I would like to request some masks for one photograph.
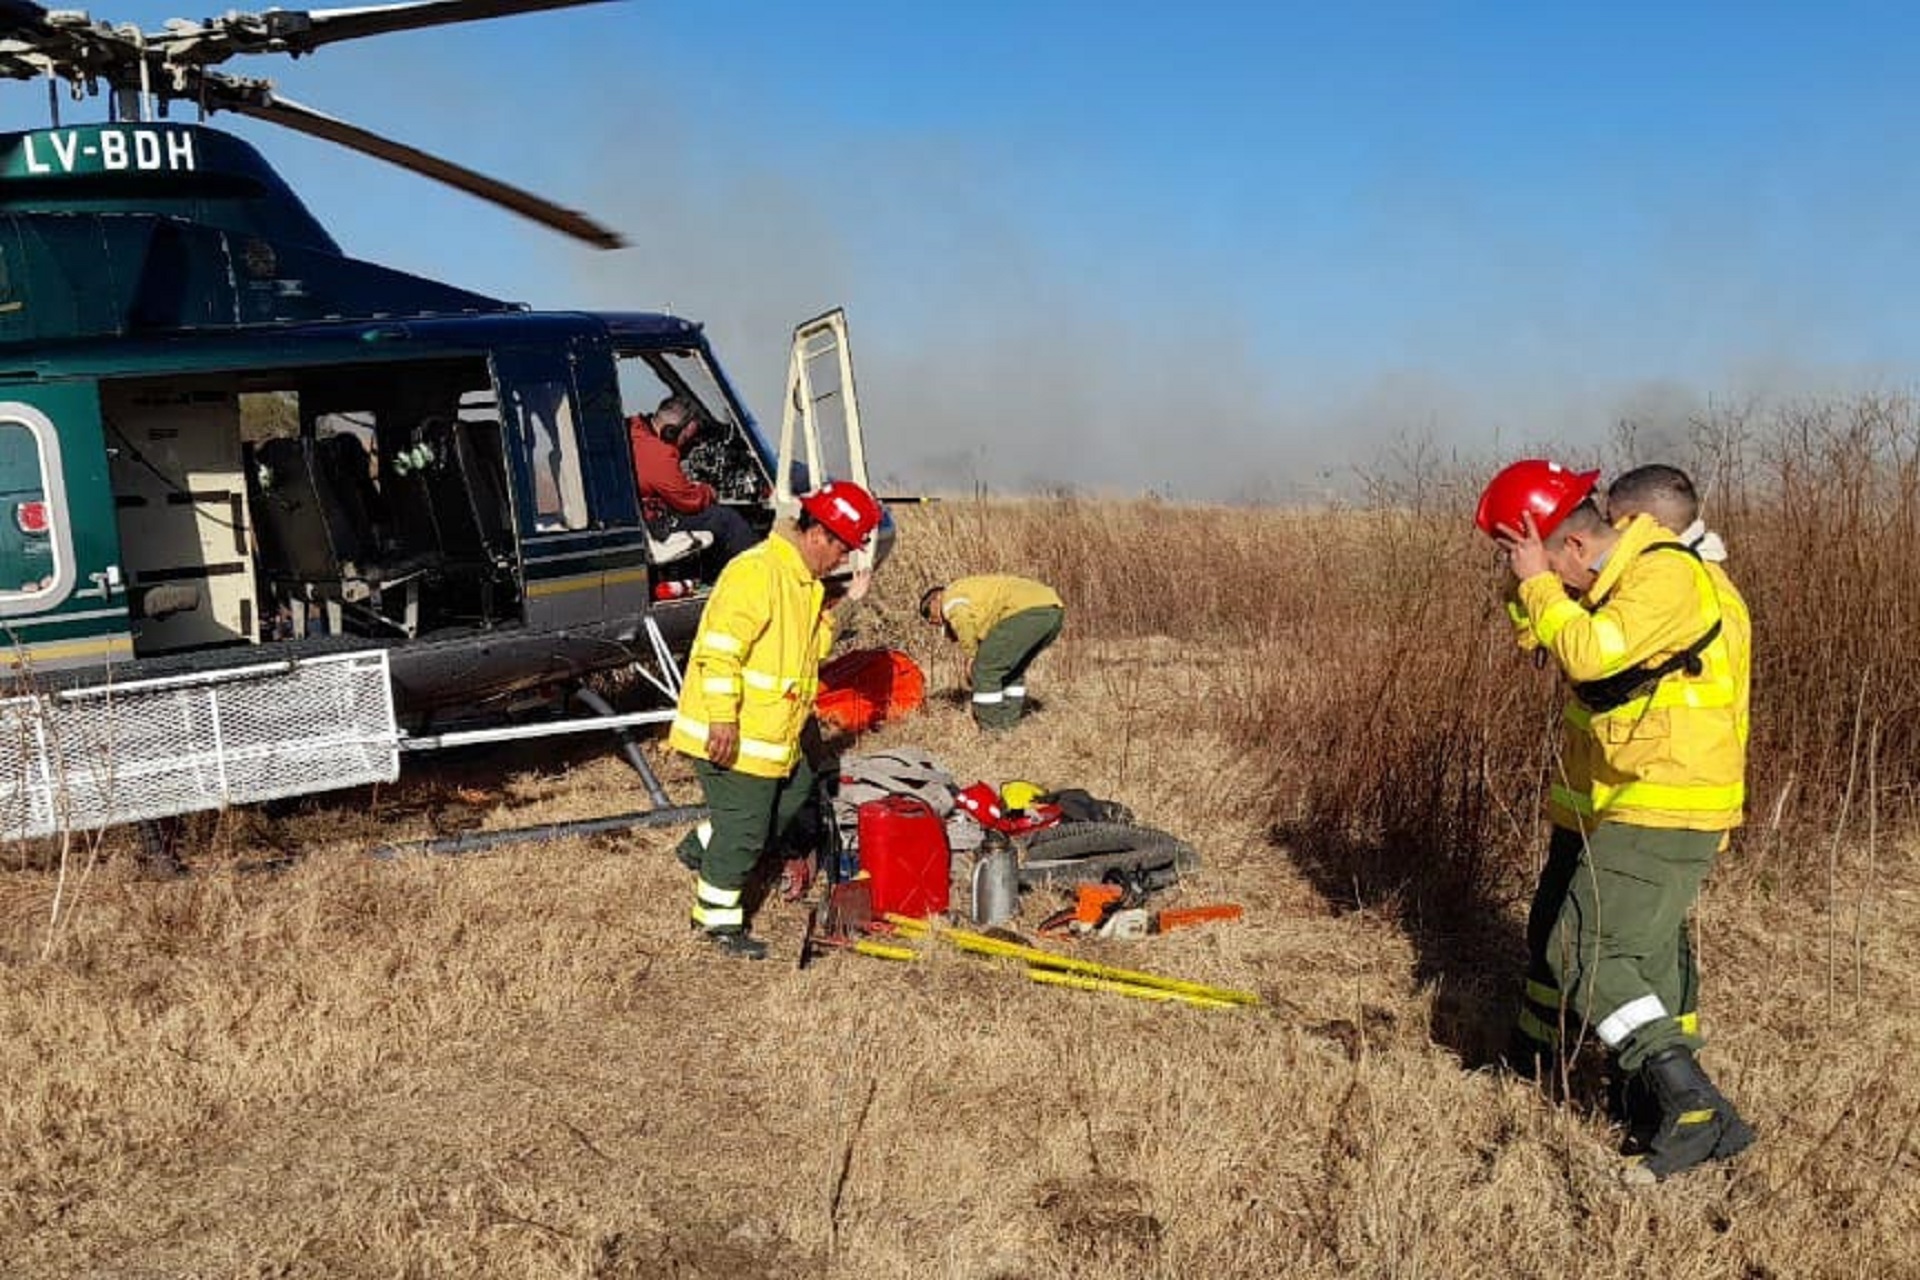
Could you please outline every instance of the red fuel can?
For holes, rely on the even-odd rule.
[[[859,865],[869,875],[874,914],[890,912],[917,918],[947,911],[950,898],[950,851],[943,822],[927,802],[907,796],[891,796],[861,804],[856,815]]]

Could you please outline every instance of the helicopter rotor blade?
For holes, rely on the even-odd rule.
[[[306,32],[286,37],[286,50],[298,54],[327,43],[401,31],[586,5],[613,2],[609,0],[415,0],[415,2],[307,12],[311,26]]]
[[[103,34],[85,13],[70,10],[54,13],[29,0],[0,0],[0,78],[31,79],[54,74],[82,74],[96,65],[93,41]]]
[[[208,110],[225,110],[278,125],[373,156],[505,208],[562,233],[604,250],[623,247],[625,241],[615,232],[585,216],[525,190],[351,124],[275,94],[262,83],[231,80],[213,73],[204,73]]]
[[[211,66],[242,54],[285,53],[296,57],[332,43],[392,33],[591,4],[608,3],[612,0],[407,0],[401,3],[324,10],[272,9],[257,13],[236,11],[201,22],[173,21],[164,30],[146,35],[147,48],[158,52],[167,63]],[[23,3],[27,0],[0,0],[0,14],[7,3]]]
[[[31,0],[0,0],[0,32],[11,33],[42,33],[48,28],[48,11]]]

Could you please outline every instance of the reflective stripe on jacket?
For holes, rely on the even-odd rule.
[[[941,608],[947,624],[963,650],[969,655],[975,654],[984,636],[1008,616],[1033,609],[1063,606],[1062,600],[1053,589],[1040,582],[1012,575],[976,575],[955,580],[944,589]]]
[[[1659,662],[1684,651],[1718,621],[1721,632],[1701,651],[1699,675],[1677,670],[1625,702],[1601,712],[1571,698],[1563,718],[1561,776],[1554,779],[1548,811],[1556,825],[1584,830],[1603,820],[1643,826],[1720,831],[1740,824],[1744,806],[1745,715],[1749,629],[1742,601],[1736,626],[1722,607],[1714,579],[1698,559],[1682,550],[1648,550],[1673,536],[1650,517],[1640,515],[1627,524],[1596,581],[1581,600],[1571,600],[1556,575],[1538,574],[1519,585],[1536,641],[1554,656],[1571,682],[1584,684]]]
[[[729,723],[739,726],[740,748],[732,769],[757,776],[778,778],[790,775],[799,757],[799,739],[815,704],[818,665],[832,644],[832,623],[822,610],[823,589],[789,539],[778,532],[726,564],[704,609],[689,658],[669,744],[679,752],[705,759],[711,725]]]

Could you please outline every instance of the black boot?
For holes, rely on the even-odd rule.
[[[1642,1076],[1623,1072],[1616,1061],[1611,1063],[1607,1080],[1607,1105],[1609,1118],[1622,1132],[1622,1155],[1641,1155],[1649,1152],[1652,1138],[1659,1128],[1660,1112],[1658,1104]]]
[[[1660,1126],[1660,1108],[1644,1077],[1620,1072],[1616,1062],[1608,1078],[1607,1100],[1609,1117],[1623,1133],[1622,1155],[1643,1155],[1651,1149],[1651,1143]],[[1716,1107],[1723,1119],[1724,1127],[1712,1153],[1713,1160],[1726,1160],[1743,1152],[1757,1140],[1757,1133],[1739,1113],[1732,1102],[1709,1080]]]
[[[1668,1178],[1719,1157],[1718,1148],[1726,1136],[1727,1120],[1721,1109],[1724,1100],[1697,1063],[1691,1051],[1683,1046],[1664,1050],[1643,1064],[1639,1073],[1658,1108],[1658,1120],[1641,1167],[1658,1179]]]
[[[768,949],[765,943],[742,930],[708,930],[707,938],[719,952],[732,958],[758,961],[765,959]]]
[[[1739,1113],[1732,1103],[1718,1088],[1709,1081],[1717,1107],[1721,1114],[1724,1124],[1722,1134],[1713,1151],[1713,1159],[1718,1160],[1728,1159],[1744,1151],[1757,1140],[1757,1133]]]

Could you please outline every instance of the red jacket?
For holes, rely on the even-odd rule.
[[[657,516],[669,511],[690,514],[701,512],[715,501],[717,495],[711,485],[690,480],[682,470],[679,448],[658,438],[643,416],[636,415],[629,419],[630,446],[644,514]]]

